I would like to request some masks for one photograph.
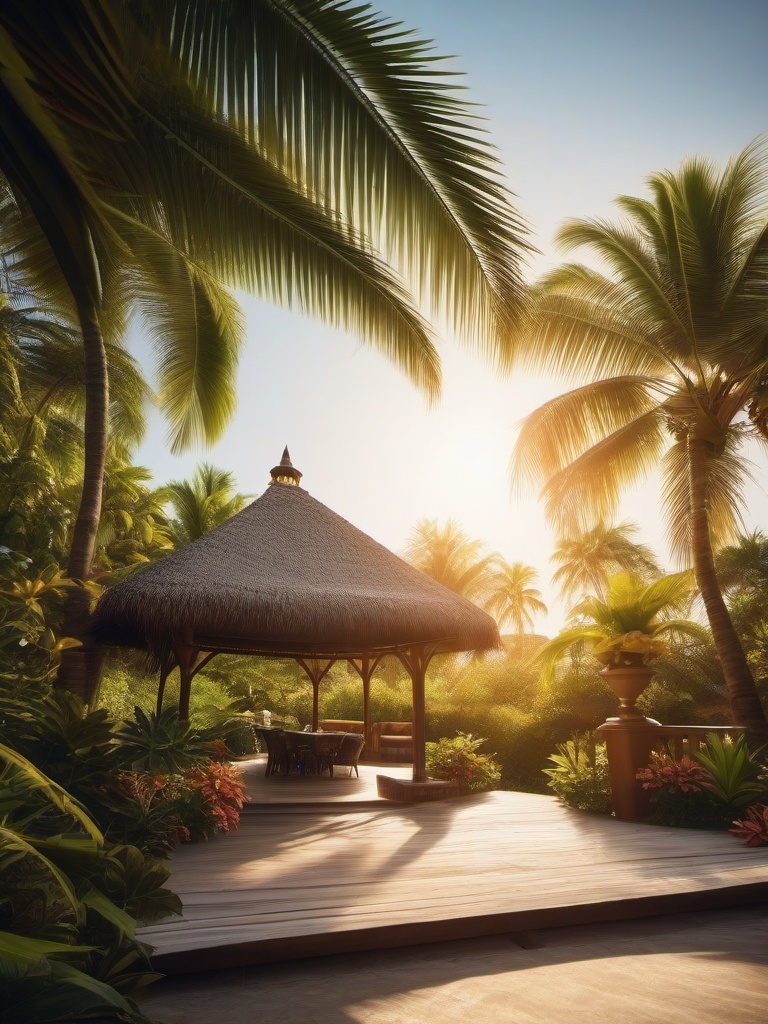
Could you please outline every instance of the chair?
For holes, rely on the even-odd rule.
[[[343,735],[336,755],[329,764],[330,775],[333,779],[334,767],[349,766],[349,776],[351,777],[353,767],[359,779],[358,761],[364,745],[364,738],[362,734],[349,733]]]
[[[256,731],[262,740],[267,750],[267,764],[264,776],[268,777],[276,773],[289,773],[288,754],[285,735],[282,730],[261,728],[256,727]]]
[[[378,760],[407,762],[411,760],[413,747],[412,742],[412,722],[377,722],[372,725],[373,757]]]

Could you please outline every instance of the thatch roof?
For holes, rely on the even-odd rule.
[[[418,571],[298,487],[298,471],[286,474],[286,467],[292,470],[286,451],[282,464],[272,471],[273,482],[258,499],[213,531],[179,551],[145,567],[107,592],[98,604],[93,629],[99,641],[147,649],[158,655],[169,650],[173,635],[184,635],[201,649],[247,650],[275,654],[336,654],[352,656],[428,641],[441,641],[440,650],[451,651],[490,648],[499,644],[496,622],[475,606]]]

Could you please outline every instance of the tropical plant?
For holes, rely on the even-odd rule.
[[[455,520],[449,519],[442,528],[436,520],[420,520],[412,531],[403,555],[410,564],[455,593],[481,604],[486,600],[495,582],[497,555],[484,555],[485,545],[482,541],[470,539]]]
[[[477,753],[478,748],[487,740],[459,732],[455,738],[442,738],[435,743],[426,743],[426,769],[429,776],[435,779],[453,781],[465,788],[474,791],[492,789],[498,786],[501,778],[501,771],[493,755]]]
[[[609,579],[604,602],[596,597],[587,598],[572,610],[572,623],[541,649],[537,657],[547,678],[551,678],[556,666],[565,653],[576,647],[586,646],[592,656],[604,665],[651,663],[667,651],[669,636],[691,637],[698,640],[706,639],[707,632],[701,625],[686,619],[668,617],[671,613],[687,602],[691,589],[690,573],[682,573],[664,576],[650,584],[630,573],[621,573]]]
[[[163,488],[162,494],[172,507],[170,527],[173,546],[177,549],[197,539],[218,526],[244,507],[248,497],[236,492],[235,476],[230,472],[217,469],[208,464],[201,464],[190,481],[173,481]]]
[[[379,347],[430,394],[438,388],[438,358],[426,327],[400,282],[448,313],[458,330],[492,353],[505,353],[521,294],[519,267],[526,236],[499,176],[497,158],[467,106],[436,76],[429,46],[364,7],[328,0],[262,0],[225,5],[209,0],[165,0],[159,3],[62,0],[41,21],[24,0],[9,0],[0,11],[0,165],[31,233],[36,232],[41,266],[56,267],[68,290],[85,347],[87,391],[84,482],[67,572],[80,581],[89,578],[100,510],[107,438],[108,372],[103,332],[110,313],[118,320],[133,298],[156,326],[164,348],[160,394],[178,444],[219,433],[233,407],[231,386],[241,332],[235,307],[219,280],[343,325]],[[79,599],[71,614],[83,617],[84,599]]]
[[[136,706],[133,719],[123,723],[122,727],[116,734],[122,763],[134,771],[180,774],[210,760],[216,748],[216,741],[221,738],[221,721],[207,728],[196,727],[180,719],[177,707],[166,707],[159,714],[155,711],[146,712]]]
[[[73,585],[71,580],[65,578],[55,563],[48,564],[37,576],[28,577],[29,560],[6,549],[0,553],[0,683],[9,688],[40,683],[48,679],[59,663],[63,651],[79,645],[79,641],[71,637],[58,636],[54,630],[61,613],[61,599]]]
[[[657,824],[685,827],[702,828],[723,827],[722,811],[713,806],[713,802],[706,788],[710,777],[708,771],[687,755],[677,759],[666,751],[653,751],[648,767],[637,772],[636,778],[649,793],[651,802],[654,806],[653,822]]]
[[[227,833],[239,827],[239,812],[245,802],[245,794],[241,771],[227,764],[210,761],[189,770],[184,777],[184,787],[179,803],[181,817],[193,838],[205,838],[217,832]]]
[[[692,755],[695,761],[708,772],[709,777],[704,783],[714,799],[724,806],[724,813],[729,821],[734,814],[766,793],[766,785],[763,777],[765,769],[751,753],[743,735],[722,737],[714,732],[708,733],[702,747]]]
[[[565,600],[589,594],[604,597],[608,579],[619,572],[630,572],[648,580],[661,574],[661,568],[651,550],[633,539],[638,531],[638,525],[625,521],[615,526],[599,521],[593,528],[559,539],[551,560],[560,564],[552,576],[553,583],[559,586],[561,597]]]
[[[745,840],[746,845],[751,846],[768,845],[768,804],[757,803],[747,808],[746,818],[732,822],[736,827],[729,829],[731,833]]]
[[[564,803],[581,810],[608,813],[611,808],[611,797],[607,755],[605,743],[595,743],[588,733],[575,733],[565,743],[557,745],[556,752],[548,757],[555,767],[542,769],[549,778],[548,785]]]
[[[768,307],[763,292],[768,256],[768,209],[767,136],[761,136],[733,158],[722,174],[701,158],[688,159],[678,173],[664,172],[649,177],[650,200],[622,196],[617,202],[625,218],[619,225],[597,220],[571,222],[559,232],[566,246],[585,246],[607,265],[609,277],[584,265],[568,264],[550,273],[537,287],[530,322],[519,349],[530,362],[588,382],[544,405],[527,419],[516,446],[515,464],[518,474],[543,483],[547,514],[568,528],[584,527],[613,513],[623,488],[662,464],[663,496],[672,548],[684,565],[692,562],[728,687],[733,716],[758,741],[768,738],[768,724],[749,666],[717,582],[713,550],[734,536],[748,468],[742,449],[748,438],[764,443],[768,434],[768,347]]]
[[[4,879],[0,905],[0,974],[3,978],[3,1013],[15,1022],[34,1024],[72,1020],[144,1022],[145,1018],[125,995],[150,978],[148,948],[134,938],[137,918],[149,923],[180,911],[180,900],[163,887],[170,870],[130,847],[107,847],[98,828],[77,802],[29,761],[6,746],[0,746],[0,870]]]
[[[485,609],[495,616],[500,626],[508,623],[516,634],[523,634],[528,626],[532,630],[536,614],[546,614],[547,608],[541,598],[541,593],[535,586],[539,576],[535,569],[520,562],[510,563],[498,557],[495,563],[493,576],[489,586],[489,593],[485,603]]]

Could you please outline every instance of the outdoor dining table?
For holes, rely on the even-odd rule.
[[[333,759],[338,756],[339,750],[343,739],[346,734],[333,732],[319,732],[284,730],[288,755],[289,770],[294,768],[302,774],[319,774],[332,763]]]

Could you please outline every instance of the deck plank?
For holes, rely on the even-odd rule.
[[[156,947],[158,969],[172,971],[262,962],[285,957],[459,937],[586,920],[604,920],[768,900],[768,849],[750,849],[728,834],[645,826],[573,811],[547,796],[498,792],[450,802],[341,812],[324,810],[245,815],[238,833],[180,849],[173,857],[170,885],[184,900],[184,916],[140,930],[140,938]]]

